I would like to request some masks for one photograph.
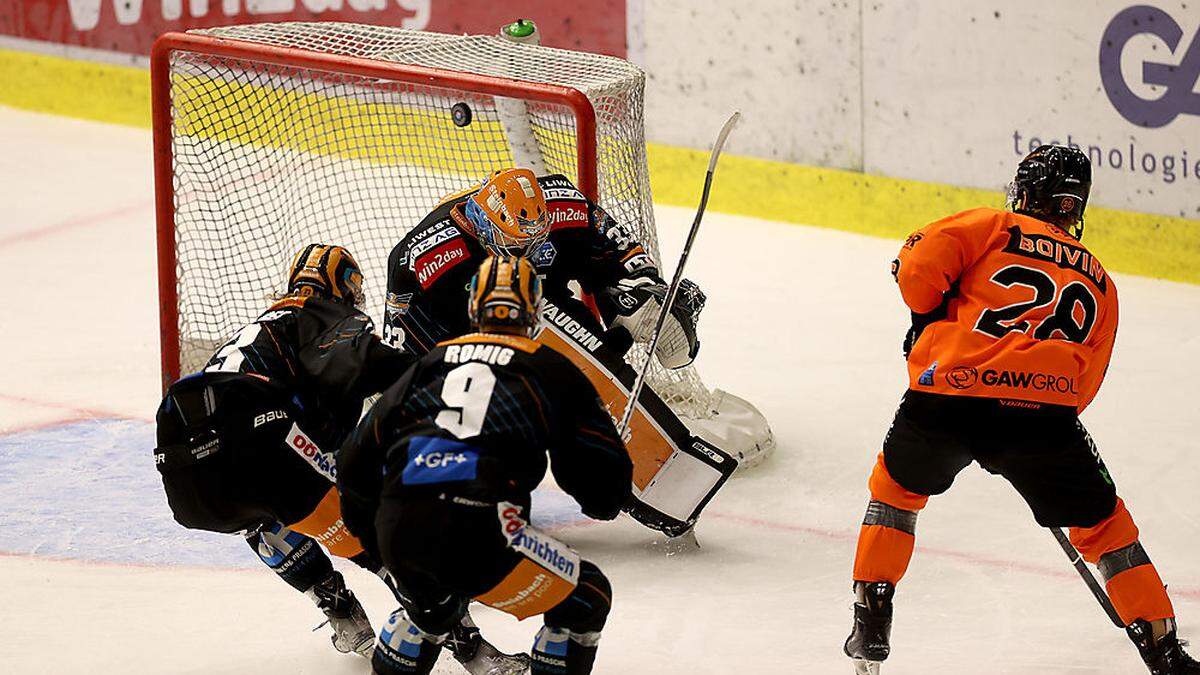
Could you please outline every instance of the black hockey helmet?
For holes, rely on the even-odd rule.
[[[526,258],[506,256],[490,256],[482,263],[469,288],[468,313],[471,323],[479,332],[516,334],[531,337],[539,321],[539,307],[542,297],[541,282],[532,264]]]
[[[1091,162],[1087,155],[1077,148],[1058,145],[1042,145],[1025,157],[1019,164],[1016,175],[1009,187],[1008,204],[1012,211],[1037,218],[1061,227],[1077,239],[1081,239],[1083,231],[1083,217],[1090,191],[1092,180]]]
[[[289,270],[287,291],[288,295],[315,296],[361,307],[364,300],[362,287],[363,277],[360,267],[348,250],[340,246],[321,244],[310,244],[295,255]]]

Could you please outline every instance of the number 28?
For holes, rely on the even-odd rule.
[[[1079,343],[1086,341],[1096,321],[1098,303],[1091,291],[1081,281],[1074,281],[1063,287],[1060,294],[1055,281],[1043,271],[1013,264],[1000,270],[991,277],[992,282],[1004,287],[1022,286],[1032,289],[1035,294],[1033,299],[982,312],[974,329],[999,339],[1011,332],[1028,333],[1033,327],[1032,322],[1020,318],[1029,311],[1056,303],[1052,314],[1044,319],[1033,331],[1033,337],[1038,340],[1061,339]],[[1077,320],[1077,309],[1081,312]]]

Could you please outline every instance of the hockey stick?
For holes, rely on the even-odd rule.
[[[1081,577],[1115,626],[1122,629],[1126,627],[1105,591],[1100,585],[1080,555],[1060,527],[1049,528]]]
[[[740,112],[734,112],[722,127],[711,152],[700,203],[676,268],[666,298],[659,315],[647,349],[645,362],[641,367],[630,394],[621,422],[618,427],[619,437],[623,439],[630,425],[636,402],[645,383],[650,361],[653,356],[667,317],[672,307],[682,280],[682,275],[706,208],[717,162],[725,141],[740,117]]]

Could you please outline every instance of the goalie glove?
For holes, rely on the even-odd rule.
[[[598,299],[612,318],[612,326],[626,329],[636,342],[643,343],[650,341],[659,314],[668,292],[667,286],[648,277],[621,280],[616,286],[603,291]],[[707,298],[696,283],[683,279],[655,350],[655,355],[663,366],[669,369],[676,369],[691,364],[698,352],[699,342],[696,330],[698,319]]]

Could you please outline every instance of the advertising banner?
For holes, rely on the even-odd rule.
[[[0,35],[59,44],[146,56],[155,37],[163,32],[244,23],[291,21],[340,21],[386,25],[448,33],[495,33],[502,25],[519,18],[531,18],[539,24],[545,45],[622,56],[626,54],[625,0],[592,0],[576,3],[551,0],[371,0],[5,0],[0,3]]]
[[[1114,208],[1195,219],[1200,218],[1200,6],[1192,0],[1162,0],[1141,4],[1127,0],[1046,3],[1042,0],[1013,0],[1003,4],[975,1],[958,4],[959,11],[945,12],[944,4],[904,0],[887,0],[864,5],[864,169],[869,173],[998,190],[1022,156],[1043,142],[1076,145],[1090,156],[1094,171],[1093,203]]]

